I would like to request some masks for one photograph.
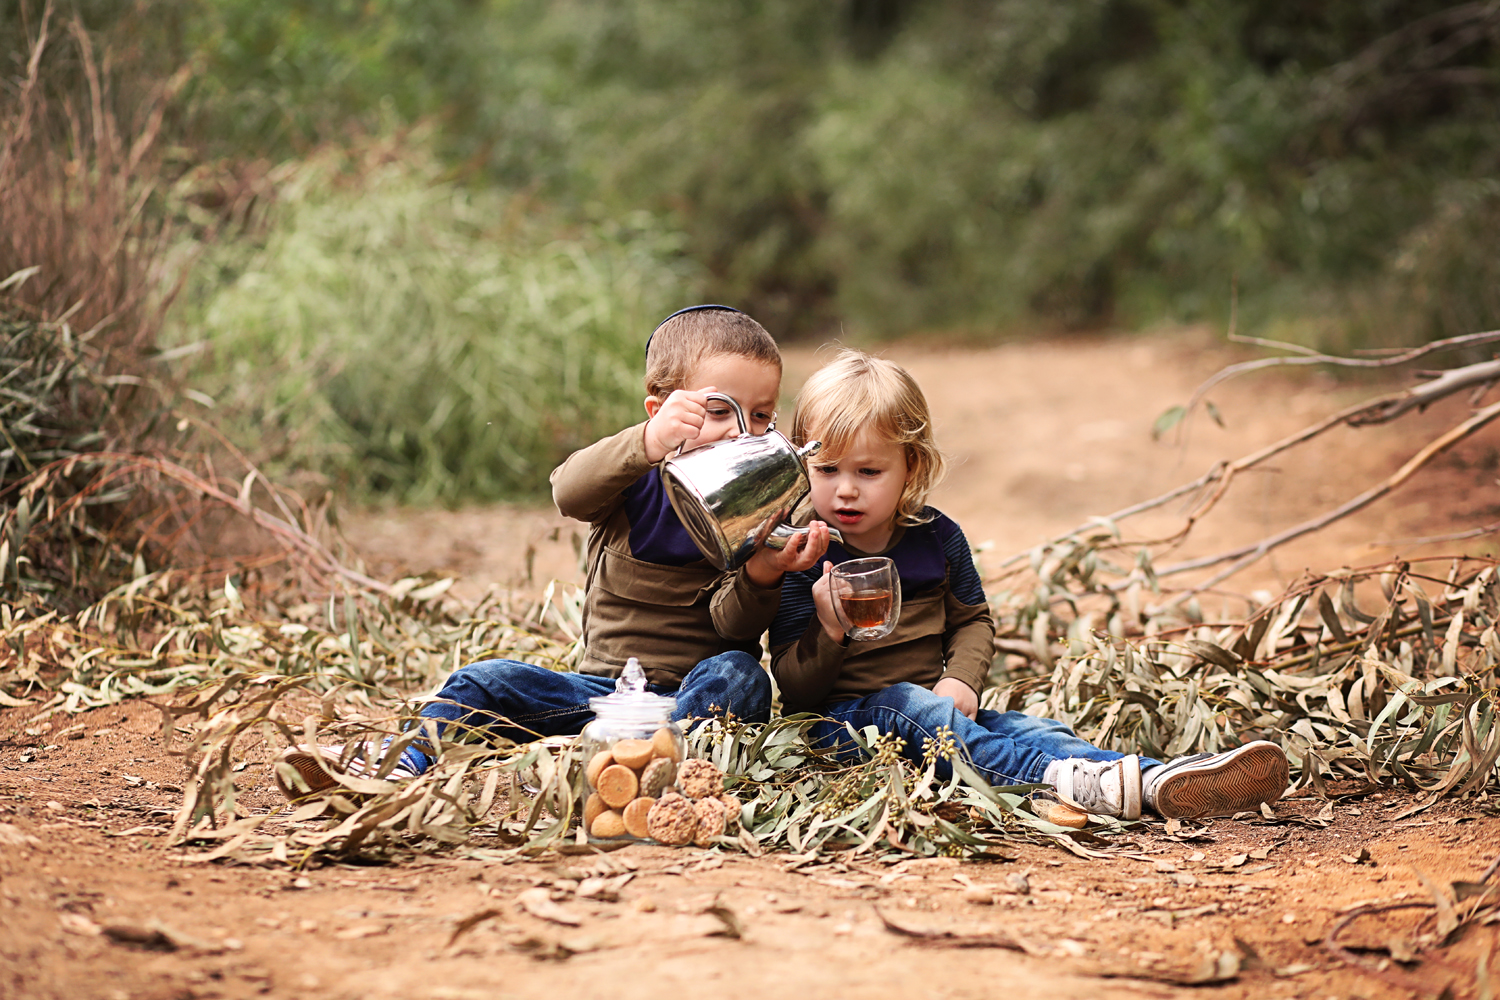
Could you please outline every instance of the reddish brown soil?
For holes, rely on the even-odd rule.
[[[34,724],[28,708],[0,712],[0,998],[406,998],[739,996],[994,997],[1000,989],[1034,998],[1175,997],[1328,997],[1495,996],[1497,927],[1471,923],[1445,948],[1432,941],[1433,910],[1413,907],[1358,920],[1341,935],[1365,964],[1334,957],[1324,942],[1343,910],[1368,900],[1431,900],[1417,872],[1439,886],[1478,879],[1500,852],[1493,799],[1441,804],[1411,815],[1412,795],[1392,790],[1333,803],[1304,798],[1277,806],[1278,820],[1219,820],[1171,833],[1160,823],[1137,826],[1125,854],[1086,861],[1055,846],[1016,846],[1012,862],[809,863],[809,859],[635,847],[604,855],[502,865],[450,858],[390,866],[327,866],[304,871],[186,863],[165,841],[184,775],[183,758],[164,753],[155,709],[137,702]],[[886,352],[911,366],[927,389],[955,472],[934,500],[998,555],[1165,489],[1289,432],[1377,388],[1251,376],[1215,395],[1230,430],[1198,420],[1184,449],[1151,444],[1148,427],[1229,355],[1182,335],[941,350],[901,344]],[[535,548],[532,585],[573,575],[572,524],[543,509],[489,508],[450,513],[385,511],[354,518],[350,533],[381,572],[457,572],[465,589],[526,582],[526,547]],[[1396,426],[1335,434],[1242,484],[1194,536],[1188,554],[1217,551],[1311,516],[1388,474],[1438,431],[1462,420],[1463,400]],[[1302,571],[1417,552],[1407,539],[1459,531],[1498,519],[1493,428],[1377,507],[1277,556],[1236,587],[1273,587]],[[274,806],[265,745],[247,744],[243,776],[251,809]],[[631,875],[612,902],[576,898],[577,881],[586,874]],[[576,926],[531,916],[518,897],[543,886]],[[912,932],[969,935],[966,949],[887,930],[881,916]],[[789,356],[789,390],[817,363],[809,352]],[[1231,972],[1222,984],[1181,985],[1218,968]],[[1437,548],[1493,552],[1485,540]],[[1008,892],[1015,873],[1027,876],[1029,894]]]
[[[1394,937],[1419,950],[1416,962],[1392,965],[1383,950],[1359,951],[1371,969],[1355,967],[1329,953],[1324,940],[1343,910],[1368,900],[1430,900],[1416,872],[1439,884],[1477,880],[1500,851],[1500,825],[1487,802],[1440,805],[1406,818],[1412,796],[1389,791],[1335,803],[1326,829],[1315,824],[1326,803],[1305,798],[1278,805],[1279,822],[1216,820],[1169,835],[1159,822],[1138,827],[1126,856],[1086,860],[1052,846],[1017,845],[1011,862],[962,862],[952,859],[811,864],[804,858],[634,846],[608,855],[503,865],[450,858],[390,866],[337,865],[306,870],[189,864],[164,843],[182,774],[180,759],[162,755],[156,712],[132,705],[96,710],[33,738],[20,736],[0,754],[0,996],[22,998],[325,997],[329,998],[658,997],[664,987],[763,997],[795,989],[841,995],[991,997],[1000,985],[1036,996],[1084,998],[1195,995],[1229,998],[1434,996],[1451,984],[1455,997],[1476,997],[1476,963],[1495,949],[1497,928],[1470,925],[1451,946],[1419,952],[1433,924],[1430,908],[1362,918],[1340,936],[1348,946],[1382,950]],[[520,892],[545,885],[576,927],[540,920],[517,905]],[[632,875],[613,902],[581,900],[572,893],[585,874]],[[274,802],[262,747],[247,754],[248,803],[257,808]],[[1180,986],[1226,950],[1242,957],[1243,968],[1222,985]],[[979,936],[986,946],[946,948],[886,930],[880,914],[907,929]],[[177,939],[173,951],[117,942],[100,930]],[[717,904],[740,926],[740,938],[727,937]],[[1015,894],[1007,877],[1024,873],[1030,893]],[[982,887],[993,903],[970,902],[970,886]],[[0,723],[8,733],[20,723],[13,710]],[[1371,862],[1351,864],[1364,848]]]

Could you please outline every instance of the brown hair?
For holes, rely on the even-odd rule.
[[[673,315],[655,329],[648,344],[644,385],[648,394],[663,399],[677,389],[692,388],[685,383],[696,366],[707,358],[725,355],[746,357],[773,365],[779,373],[782,369],[782,359],[776,343],[762,326],[746,314],[724,307],[687,310]]]
[[[947,465],[933,438],[929,407],[918,384],[906,370],[894,362],[851,349],[844,349],[829,363],[813,374],[798,393],[791,437],[799,447],[816,437],[824,443],[818,458],[837,459],[847,452],[863,428],[872,427],[889,441],[903,446],[907,465],[907,481],[898,502],[896,523],[915,526],[932,518],[922,516],[928,494],[942,479]]]

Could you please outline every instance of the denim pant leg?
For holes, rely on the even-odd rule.
[[[690,670],[675,693],[677,704],[672,717],[676,721],[693,718],[721,717],[730,713],[739,721],[749,723],[764,723],[769,721],[772,694],[769,676],[756,658],[742,651],[734,650],[702,660]],[[674,693],[654,686],[661,693]]]
[[[868,696],[827,706],[823,711],[830,721],[816,723],[810,735],[816,745],[837,748],[841,757],[858,754],[841,725],[847,721],[857,729],[874,724],[881,733],[893,732],[906,742],[904,757],[920,763],[925,739],[931,739],[940,726],[949,726],[958,742],[966,748],[976,770],[991,784],[1040,783],[1051,760],[1077,756],[1095,760],[1118,760],[1123,754],[1098,748],[1075,736],[1070,729],[1056,720],[1036,718],[1017,712],[999,713],[982,709],[972,721],[956,710],[953,701],[917,685],[902,683]],[[951,765],[940,759],[936,774],[944,780],[951,776]]]
[[[615,679],[607,676],[558,671],[523,662],[497,659],[471,663],[452,673],[434,700],[421,708],[421,718],[437,720],[440,732],[452,725],[485,730],[486,734],[523,742],[546,736],[576,734],[594,717],[588,699],[614,692]],[[420,773],[430,766],[430,759],[411,748],[403,754],[403,762]]]
[[[1053,759],[1076,758],[1098,761],[1111,761],[1125,757],[1125,753],[1098,747],[1077,736],[1070,728],[1058,720],[1036,717],[1013,711],[1002,713],[980,709],[975,721],[988,731],[1025,744],[1042,747]],[[1139,755],[1140,768],[1144,769],[1161,762],[1143,755]],[[1041,781],[1040,777],[1028,780]]]

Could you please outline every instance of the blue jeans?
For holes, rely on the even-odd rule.
[[[826,719],[815,724],[808,735],[815,746],[835,750],[841,760],[858,759],[862,754],[843,726],[846,721],[858,731],[872,724],[882,733],[894,733],[905,741],[904,757],[920,763],[923,758],[923,740],[932,738],[939,726],[949,726],[961,747],[966,747],[974,768],[992,785],[1042,782],[1047,765],[1058,758],[1081,758],[1103,761],[1119,759],[1124,754],[1099,748],[1079,738],[1063,723],[1014,711],[1002,713],[981,709],[973,721],[957,711],[953,701],[916,684],[900,683],[873,694],[828,705],[821,710]],[[953,772],[947,760],[939,759],[936,774],[945,781]],[[1158,763],[1153,759],[1141,757],[1142,768]]]
[[[421,708],[421,718],[438,720],[439,732],[454,724],[520,743],[547,736],[578,734],[594,716],[588,699],[614,693],[616,680],[606,676],[554,670],[517,661],[498,659],[472,663],[452,672],[434,700]],[[652,692],[677,697],[672,719],[720,717],[730,713],[743,722],[764,723],[770,718],[771,680],[756,658],[742,651],[731,651],[702,660],[688,672],[679,686],[647,685]],[[410,747],[402,753],[402,763],[418,774],[432,765],[427,754]]]

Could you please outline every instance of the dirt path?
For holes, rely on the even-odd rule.
[[[1489,799],[1413,813],[1411,795],[1390,791],[1280,804],[1275,819],[1220,820],[1176,830],[1143,823],[1125,853],[1088,861],[1051,846],[1017,845],[1011,861],[873,860],[824,865],[807,858],[632,847],[607,855],[502,865],[451,857],[394,867],[253,868],[185,863],[163,836],[181,799],[182,759],[162,752],[158,713],[139,702],[33,725],[25,708],[0,712],[0,998],[135,1000],[263,996],[288,1000],[725,996],[993,997],[1000,988],[1047,1000],[1158,997],[1269,998],[1495,996],[1479,965],[1495,966],[1497,927],[1468,926],[1448,948],[1436,947],[1430,908],[1361,919],[1343,935],[1368,965],[1354,966],[1330,954],[1325,939],[1344,909],[1366,900],[1430,900],[1418,871],[1438,885],[1478,879],[1500,850],[1500,822]],[[934,403],[939,440],[955,459],[955,471],[934,499],[997,557],[1201,474],[1213,461],[1240,456],[1374,390],[1320,379],[1249,378],[1215,395],[1229,429],[1199,421],[1181,450],[1150,442],[1150,422],[1231,356],[1188,335],[1015,344],[979,350],[898,345],[885,352],[912,367]],[[532,588],[551,577],[577,580],[572,535],[582,527],[543,509],[500,507],[451,512],[367,512],[345,522],[378,571],[459,573],[463,590],[526,584],[529,549]],[[1183,552],[1213,552],[1290,525],[1362,490],[1463,414],[1460,400],[1391,428],[1338,432],[1239,485]],[[1382,505],[1282,553],[1235,586],[1275,588],[1308,566],[1325,569],[1416,551],[1402,539],[1454,532],[1497,520],[1497,435],[1492,429]],[[266,745],[244,744],[242,803],[257,811],[275,806]],[[524,891],[539,889],[572,923],[539,919],[519,904]],[[593,874],[616,879],[618,900],[578,898],[579,880]],[[812,351],[791,352],[785,385],[792,391],[818,362]],[[915,933],[970,935],[972,948],[891,931],[886,920]],[[1166,518],[1136,527],[1140,535],[1163,530]]]
[[[1187,430],[1186,442],[1151,440],[1151,424],[1168,406],[1186,401],[1195,386],[1227,363],[1244,358],[1194,332],[1017,343],[977,349],[898,344],[881,352],[911,368],[934,409],[938,442],[954,461],[951,473],[932,500],[961,524],[972,543],[991,542],[993,563],[1097,516],[1126,507],[1196,478],[1220,460],[1231,460],[1270,444],[1341,408],[1390,387],[1393,383],[1339,382],[1321,374],[1256,373],[1228,383],[1211,395],[1228,427],[1221,429],[1200,414]],[[1467,400],[1457,397],[1389,426],[1337,430],[1277,459],[1272,467],[1245,475],[1173,559],[1212,553],[1257,540],[1332,508],[1389,475],[1424,444],[1467,416]],[[1434,463],[1414,481],[1365,511],[1281,550],[1230,585],[1233,590],[1279,589],[1308,567],[1321,571],[1438,551],[1456,551],[1459,545],[1415,545],[1409,540],[1455,533],[1500,520],[1500,428],[1492,426]],[[348,531],[371,564],[386,573],[431,571],[461,576],[461,588],[475,592],[490,584],[527,586],[527,552],[532,552],[531,581],[579,581],[575,541],[587,528],[546,508],[499,506],[452,511],[373,511],[347,518]],[[828,355],[800,349],[787,352],[784,415],[800,383]],[[1168,534],[1180,524],[1178,507],[1127,523],[1127,533],[1138,538]],[[1494,541],[1465,542],[1466,552],[1494,553]]]
[[[1471,926],[1448,948],[1433,947],[1430,908],[1359,919],[1340,937],[1373,967],[1359,969],[1331,956],[1325,940],[1343,910],[1368,900],[1430,900],[1417,871],[1439,884],[1477,880],[1500,851],[1500,824],[1487,803],[1439,806],[1411,816],[1411,796],[1387,791],[1328,804],[1308,798],[1278,804],[1277,819],[1218,820],[1170,832],[1159,822],[1140,826],[1123,854],[1088,861],[1051,846],[1015,845],[1009,861],[865,859],[821,864],[807,857],[632,846],[611,854],[502,865],[448,856],[393,867],[340,865],[303,870],[185,863],[163,836],[180,799],[181,761],[160,752],[159,717],[136,702],[88,713],[0,752],[0,996],[17,1000],[170,1000],[253,997],[366,1000],[598,997],[650,1000],[666,995],[990,998],[1000,988],[1045,998],[1212,997],[1218,999],[1435,996],[1476,997],[1476,964],[1497,947],[1497,927]],[[264,745],[245,753],[246,805],[258,809],[274,802]],[[909,932],[969,936],[971,947],[952,948],[892,931],[886,920]],[[582,878],[611,878],[619,898],[579,898]],[[535,917],[519,900],[537,887],[555,919]],[[1375,969],[1393,939],[1415,959]],[[22,732],[15,710],[0,716],[0,733]],[[1224,983],[1178,985],[1207,975]]]

